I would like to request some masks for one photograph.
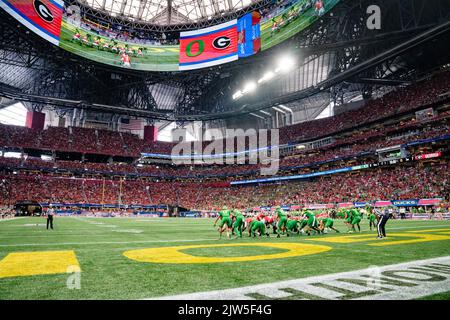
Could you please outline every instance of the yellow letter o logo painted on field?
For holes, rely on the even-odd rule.
[[[329,246],[305,244],[301,243],[236,243],[232,244],[211,244],[165,247],[151,248],[126,251],[122,254],[130,259],[142,262],[162,263],[171,264],[200,264],[232,262],[239,262],[263,260],[277,259],[295,257],[306,255],[315,254],[331,250]],[[235,257],[209,257],[195,256],[181,252],[180,250],[201,248],[228,247],[238,247],[240,246],[251,246],[270,247],[288,250],[287,252],[272,254]]]

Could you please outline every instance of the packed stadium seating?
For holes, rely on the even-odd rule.
[[[227,204],[233,204],[234,207],[245,208],[262,205],[304,204],[319,203],[334,203],[352,201],[366,201],[396,199],[407,199],[441,197],[448,197],[448,183],[450,179],[450,164],[446,163],[423,167],[418,163],[413,165],[390,167],[359,171],[347,174],[339,174],[327,176],[308,181],[235,187],[223,182],[219,183],[193,182],[155,182],[136,180],[96,180],[40,175],[11,175],[11,197],[13,201],[28,200],[41,202],[119,204],[161,204],[178,205],[189,208],[212,210]]]
[[[423,166],[419,161],[408,165],[392,166],[349,173],[324,176],[312,180],[279,184],[232,187],[229,182],[241,178],[258,178],[261,164],[224,165],[175,165],[160,163],[141,165],[131,161],[127,163],[82,161],[61,159],[47,161],[28,155],[21,158],[8,158],[0,156],[0,176],[10,182],[11,190],[7,197],[0,194],[0,205],[22,200],[31,200],[40,202],[134,204],[156,204],[179,205],[193,209],[216,209],[225,204],[243,208],[261,205],[294,204],[375,200],[380,199],[404,199],[426,197],[448,197],[449,165],[445,159]],[[440,95],[450,90],[450,73],[442,73],[427,81],[400,89],[368,102],[361,108],[345,112],[332,117],[280,128],[281,143],[306,142],[323,137],[331,137],[327,144],[315,148],[293,149],[279,159],[280,175],[308,172],[358,164],[378,162],[375,150],[420,140],[441,137],[449,134],[450,109],[444,108],[431,117],[421,120],[415,117],[415,110],[423,109],[444,98]],[[35,149],[126,157],[136,160],[142,152],[169,154],[175,143],[157,142],[145,142],[136,135],[130,133],[75,127],[60,128],[52,127],[42,131],[21,127],[0,125],[0,148],[5,150]],[[425,150],[444,151],[440,145],[424,144]],[[411,152],[418,154],[423,152],[420,148],[411,147]],[[210,142],[202,142],[204,147]]]
[[[284,127],[280,129],[280,142],[284,143],[307,139],[312,139],[325,136],[347,129],[370,123],[377,120],[412,110],[424,105],[428,105],[445,99],[442,95],[450,90],[450,73],[442,73],[429,80],[411,85],[403,89],[397,91],[393,91],[377,99],[371,100],[363,107],[356,110],[347,111],[335,116],[312,121],[306,125],[302,123],[291,126]]]
[[[315,149],[301,150],[294,149],[292,154],[281,158],[279,165],[281,169],[286,170],[301,166],[307,166],[315,163],[326,162],[337,162],[336,165],[340,165],[338,159],[353,157],[363,152],[368,153],[373,152],[377,149],[423,139],[441,136],[450,133],[448,121],[450,112],[446,111],[433,119],[427,119],[425,123],[414,121],[405,122],[400,121],[397,126],[377,127],[363,131],[352,130],[345,134],[345,137],[337,138],[332,144],[323,146]],[[23,160],[12,160],[0,157],[0,164],[4,166],[38,169],[63,169],[73,171],[81,171],[103,173],[128,174],[136,174],[167,177],[204,177],[229,176],[247,174],[253,174],[260,169],[263,165],[195,165],[195,170],[193,165],[176,166],[156,164],[152,165],[138,166],[131,164],[115,163],[111,164],[73,161],[46,161],[29,157]],[[102,133],[102,137],[107,136]]]
[[[375,121],[409,111],[444,100],[443,94],[450,90],[450,72],[446,72],[437,75],[430,79],[387,94],[380,98],[368,101],[362,108],[345,112],[332,117],[320,119],[281,128],[279,134],[281,144],[311,140],[331,135],[360,126],[364,126]],[[45,149],[109,155],[138,157],[143,152],[170,154],[174,144],[165,142],[155,142],[149,143],[145,142],[136,135],[125,133],[74,127],[64,128],[51,128],[41,131],[20,127],[0,125],[0,146]]]

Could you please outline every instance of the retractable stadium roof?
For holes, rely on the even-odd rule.
[[[146,22],[159,25],[167,25],[185,23],[193,23],[240,10],[260,0],[79,0],[79,2],[115,17],[122,17],[141,22]]]

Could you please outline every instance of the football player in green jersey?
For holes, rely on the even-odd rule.
[[[282,207],[278,206],[276,208],[276,215],[278,220],[277,229],[277,236],[279,239],[280,235],[280,231],[283,231],[283,233],[286,229],[287,217],[285,213],[281,208]]]
[[[305,233],[305,230],[303,230],[307,227],[308,223],[307,224],[308,220],[305,218],[300,218],[299,222],[299,226],[298,228],[300,233]],[[309,236],[310,235],[309,228],[308,230],[307,228],[306,232]]]
[[[352,222],[351,220],[352,229],[355,230],[355,224],[358,228],[358,231],[361,232],[361,230],[360,223],[362,219],[361,214],[359,210],[355,208],[353,208],[352,211]]]
[[[236,238],[238,237],[242,238],[242,235],[244,223],[244,215],[239,210],[235,209],[233,212],[233,218],[234,222],[233,225],[233,229],[236,234]]]
[[[266,227],[264,221],[253,220],[250,226],[251,226],[251,235],[252,233],[253,237],[256,237],[257,232],[259,236],[260,237],[264,234],[268,237],[270,237],[268,232],[266,232]]]
[[[353,219],[353,211],[349,209],[348,209],[343,212],[345,212],[345,216],[344,221],[348,228],[348,233],[352,233],[354,230],[354,229],[351,223]]]
[[[298,220],[288,219],[287,223],[286,224],[286,235],[289,236],[290,234],[299,233],[299,229],[300,223]]]
[[[366,207],[367,214],[367,218],[369,221],[369,227],[371,232],[373,230],[372,227],[376,230],[377,228],[377,217],[373,211],[373,209],[369,207]]]
[[[218,230],[219,234],[219,240],[221,237],[223,232],[226,230],[228,239],[230,239],[230,233],[232,225],[231,214],[231,212],[225,205],[220,212],[219,210],[219,214],[214,223],[214,228],[216,225],[218,220],[221,219]]]
[[[333,227],[334,223],[334,220],[331,218],[329,217],[325,217],[327,218],[320,219],[319,222],[319,228],[322,232],[327,233],[329,228],[330,229],[331,229],[338,233],[340,231]]]
[[[340,219],[345,219],[346,215],[346,211],[342,209],[338,209],[340,210],[336,213],[336,217]]]
[[[320,234],[321,232],[321,231],[318,227],[318,223],[317,219],[314,214],[310,211],[306,209],[303,214],[303,216],[306,220],[308,233],[309,236],[309,230],[313,230]]]

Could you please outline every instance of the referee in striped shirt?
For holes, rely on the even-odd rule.
[[[378,217],[377,232],[378,230],[378,239],[382,239],[386,237],[385,226],[390,216],[389,210],[387,207],[383,210],[375,210],[375,213]]]

